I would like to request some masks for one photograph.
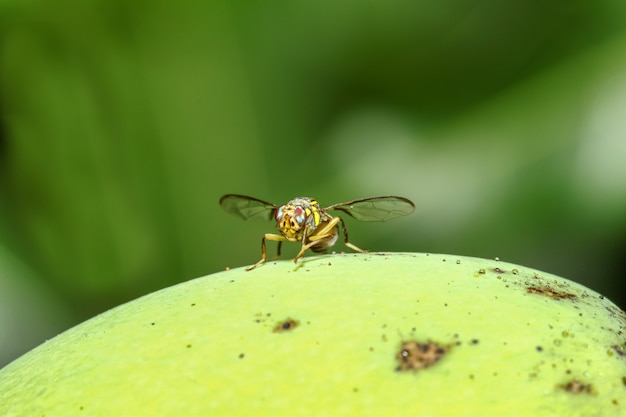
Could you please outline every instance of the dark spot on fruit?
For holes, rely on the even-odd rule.
[[[450,345],[442,345],[432,341],[424,343],[412,340],[403,342],[395,357],[399,363],[395,371],[418,371],[429,367],[437,363],[450,349]]]
[[[538,352],[542,352],[543,351],[543,347],[541,346],[537,346],[536,349]]]
[[[625,346],[615,345],[611,345],[612,348],[618,355],[619,356],[623,357],[626,356]]]
[[[556,300],[565,299],[572,299],[577,297],[573,294],[560,291],[556,290],[546,284],[545,286],[532,286],[527,288],[527,293],[534,294],[543,295]]]
[[[291,318],[287,318],[287,319],[277,323],[274,328],[273,331],[274,333],[278,333],[290,331],[292,330],[299,325],[299,321],[296,320]]]
[[[491,270],[496,273],[501,274],[505,273],[505,271],[498,267],[496,267]]]
[[[575,379],[563,385],[559,385],[559,388],[563,389],[568,392],[575,394],[585,393],[589,394],[593,394],[593,386],[590,384],[585,384],[578,380]]]
[[[477,339],[472,339],[471,342],[471,344],[475,345],[479,343],[479,340]]]
[[[259,312],[255,314],[255,317],[254,322],[261,324],[262,323],[266,323],[271,315],[271,313],[267,313]]]
[[[243,354],[245,353],[240,353],[238,357],[239,359],[243,359],[245,355]]]

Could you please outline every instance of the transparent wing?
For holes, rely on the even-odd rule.
[[[247,196],[231,194],[223,195],[219,202],[222,208],[229,213],[233,214],[245,220],[260,221],[268,221],[273,219],[276,205],[268,202]]]
[[[339,203],[331,206],[324,209],[324,211],[331,210],[337,210],[345,213],[360,221],[387,221],[399,217],[407,215],[413,212],[415,208],[414,204],[409,200],[403,197],[391,196],[382,196],[380,197],[374,197],[359,199],[343,203]]]

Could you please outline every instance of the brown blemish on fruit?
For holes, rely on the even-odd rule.
[[[583,393],[590,394],[594,394],[594,392],[592,384],[585,384],[575,378],[567,383],[559,386],[558,387],[568,392],[575,394],[579,394]]]
[[[544,285],[542,286],[532,286],[527,288],[527,292],[531,294],[536,294],[543,295],[556,300],[565,299],[572,299],[577,297],[573,294],[560,291],[554,289],[548,285]]]
[[[622,346],[616,344],[611,346],[611,347],[615,352],[618,356],[622,357],[626,356],[626,352],[625,349],[626,345]]]
[[[626,312],[613,305],[611,305],[606,307],[610,317],[617,319],[620,323],[622,328],[626,328]],[[621,329],[618,333],[620,336],[622,333]]]
[[[282,321],[277,323],[273,329],[273,333],[278,333],[290,331],[292,330],[299,325],[299,321],[296,320],[288,317],[288,318]]]
[[[398,365],[395,371],[418,371],[429,367],[437,363],[450,349],[451,345],[442,345],[432,341],[424,343],[412,340],[403,342],[400,349],[396,355]]]

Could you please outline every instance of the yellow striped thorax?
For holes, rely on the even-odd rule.
[[[275,212],[276,227],[284,237],[290,240],[301,240],[305,234],[309,237],[321,222],[322,212],[320,206],[316,200],[306,197],[300,197],[294,199],[283,205],[278,207]]]

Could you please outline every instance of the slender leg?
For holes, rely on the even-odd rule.
[[[306,239],[306,235],[302,241],[302,245],[301,249],[294,259],[293,260],[294,263],[297,263],[297,260],[303,257],[304,257],[304,252],[312,246],[317,243],[319,242],[317,241],[310,242],[306,244],[305,243]]]
[[[344,222],[341,218],[337,217],[334,218],[336,218],[340,221],[344,238],[344,244],[348,247],[358,252],[365,253],[369,252],[367,250],[363,250],[352,244],[348,241],[348,236],[347,229]]]
[[[281,251],[282,241],[278,241],[277,250],[277,254],[275,258],[276,259],[280,257],[281,253]]]
[[[308,243],[306,243],[307,237],[307,233],[304,233],[302,241],[302,245],[301,249],[294,259],[294,263],[296,263],[298,259],[303,257],[306,250],[317,244],[320,244],[323,240],[332,236],[336,233],[335,229],[336,225],[341,219],[338,217],[333,217],[329,222],[325,223],[319,228],[315,230],[314,234],[308,237]]]
[[[256,263],[248,268],[246,268],[246,271],[249,271],[264,263],[267,258],[265,240],[275,241],[279,242],[278,243],[278,252],[276,258],[280,257],[280,250],[282,242],[288,240],[284,236],[275,234],[265,234],[262,239],[262,256],[260,260]]]
[[[347,229],[343,220],[338,216],[334,217],[322,227],[316,230],[314,234],[308,237],[309,242],[306,244],[306,232],[303,237],[301,249],[294,259],[294,264],[299,259],[303,257],[306,250],[317,244],[321,243],[325,239],[333,235],[333,229],[336,227],[337,223],[341,223],[342,232],[344,237],[344,244],[348,247],[357,252],[364,253],[368,252],[349,242]]]
[[[314,244],[316,243],[316,241],[312,242],[306,243],[308,233],[308,229],[303,233],[302,242],[301,240],[302,245],[301,249],[292,262],[297,263],[298,259],[303,257],[304,256],[304,252]]]

